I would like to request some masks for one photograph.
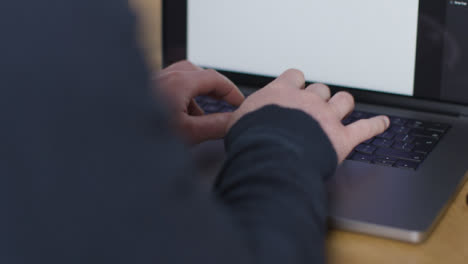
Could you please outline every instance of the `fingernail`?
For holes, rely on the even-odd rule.
[[[386,127],[389,127],[390,125],[390,119],[386,116],[384,116],[384,120],[385,120]]]

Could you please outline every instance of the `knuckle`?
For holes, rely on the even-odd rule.
[[[355,101],[354,103],[354,97],[349,93],[348,92],[344,92],[342,91],[337,94],[341,99],[342,100],[346,102],[347,104],[354,105]]]
[[[203,71],[205,75],[205,78],[211,82],[215,81],[219,81],[220,82],[225,80],[221,74],[217,71],[213,69],[207,69],[203,70]]]
[[[322,83],[317,83],[316,86],[324,91],[329,95],[331,92],[329,86],[326,85]]]
[[[309,103],[309,107],[305,106],[306,109],[308,109],[312,116],[320,123],[324,126],[328,126],[326,127],[333,126],[336,122],[337,124],[337,119],[335,115],[332,112],[332,111],[325,108],[319,105],[315,104],[316,106],[317,107],[312,107]]]
[[[293,69],[288,69],[286,72],[291,75],[299,81],[301,81],[305,80],[305,76],[303,72],[297,69],[291,68]]]
[[[300,94],[301,98],[302,98],[308,101],[315,100],[317,96],[315,93],[311,93],[304,90],[298,90],[298,91]]]
[[[184,79],[185,75],[183,72],[177,71],[172,71],[174,72],[170,72],[164,75],[164,78],[169,82],[179,81],[183,79]]]
[[[182,60],[182,61],[176,63],[176,67],[177,66],[184,69],[188,69],[195,68],[195,67],[190,61],[186,60]]]
[[[331,92],[329,87],[325,85],[320,85],[322,86],[319,86],[323,97],[325,98],[323,99],[329,99],[331,96]]]
[[[218,73],[216,70],[212,69],[205,69],[204,72],[209,75],[217,75]]]
[[[312,84],[312,85],[318,88],[326,90],[330,90],[329,86],[325,85],[327,84],[319,83],[316,83]]]
[[[193,65],[190,61],[186,60],[181,60],[179,63],[182,65]]]
[[[174,71],[169,73],[168,72],[167,76],[172,79],[178,78],[182,78],[184,76],[184,72],[178,71]]]
[[[299,105],[299,102],[302,106],[303,107],[312,111],[313,110],[317,111],[319,108],[318,103],[318,95],[309,92],[298,90],[297,100],[296,101]]]

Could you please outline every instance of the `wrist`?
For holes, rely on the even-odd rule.
[[[304,162],[317,167],[327,177],[333,172],[337,165],[337,155],[335,150],[327,135],[326,135],[317,121],[302,111],[293,109],[285,108],[274,105],[270,105],[262,108],[251,113],[246,114],[235,123],[228,132],[225,141],[226,149],[228,152],[232,145],[236,143],[239,139],[256,135],[260,138],[273,134],[277,137],[284,139],[272,143],[278,145],[280,141],[293,146],[300,152],[300,162]]]

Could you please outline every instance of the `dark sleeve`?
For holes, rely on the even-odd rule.
[[[333,173],[337,163],[337,158],[329,140],[316,121],[304,113],[297,110],[286,109],[275,106],[268,106],[245,117],[232,128],[225,141],[228,157],[227,161],[216,185],[216,191],[248,238],[249,249],[254,253],[256,259],[255,263],[324,263],[324,237],[326,229],[327,205],[327,195],[324,182]]]
[[[309,263],[323,260],[323,237],[325,225],[326,205],[323,179],[333,171],[336,158],[328,140],[316,123],[301,112],[273,107],[266,108],[243,118],[232,130],[226,140],[229,157],[213,193],[208,193],[198,180],[185,148],[168,128],[168,117],[160,103],[154,103],[149,87],[148,74],[135,42],[135,23],[124,0],[94,1],[88,0],[32,1],[10,1],[0,9],[0,31],[3,35],[0,44],[0,119],[2,123],[0,133],[0,263],[142,263]]]

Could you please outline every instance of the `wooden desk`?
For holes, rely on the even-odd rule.
[[[136,13],[138,20],[140,36],[139,39],[141,46],[145,53],[148,65],[154,70],[160,69],[162,64],[162,51],[161,53],[162,45],[161,40],[162,36],[161,31],[161,0],[129,0],[129,5]]]
[[[468,181],[464,187],[450,207],[440,223],[426,242],[419,245],[414,245],[352,233],[334,230],[330,232],[327,241],[327,252],[329,263],[334,264],[363,264],[367,263],[372,264],[402,263],[421,264],[443,263],[454,264],[468,264],[468,207],[466,203],[466,196],[468,192]],[[157,69],[161,66],[160,8],[160,0],[130,0],[140,18],[142,46],[147,54],[149,64],[153,69]]]

